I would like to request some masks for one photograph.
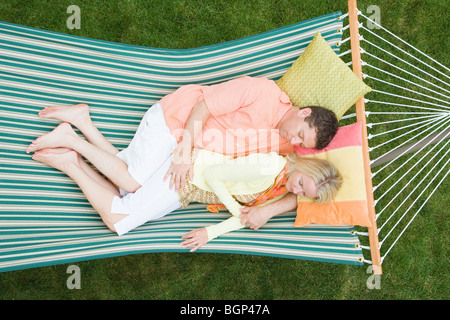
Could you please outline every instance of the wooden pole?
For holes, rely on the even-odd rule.
[[[371,256],[373,269],[373,273],[378,275],[382,274],[380,250],[379,249],[379,243],[374,205],[373,190],[371,175],[370,159],[368,149],[367,131],[366,122],[364,97],[356,102],[356,107],[357,121],[362,121],[362,143],[363,157],[365,172],[365,177],[367,201],[369,216],[372,226],[373,227],[368,228]],[[348,11],[350,35],[353,72],[362,80],[361,54],[360,51],[359,30],[356,0],[348,0]]]

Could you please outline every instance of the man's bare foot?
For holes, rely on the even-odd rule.
[[[68,122],[78,127],[78,125],[90,120],[89,110],[89,106],[86,104],[78,104],[70,106],[52,106],[46,107],[39,112],[39,117],[46,118],[52,118],[57,119],[63,122]]]
[[[48,165],[61,171],[66,172],[68,167],[72,165],[78,166],[79,164],[78,153],[70,149],[64,148],[46,148],[41,150],[40,150],[33,154],[32,159],[43,163]]]
[[[72,128],[69,123],[62,123],[52,131],[38,138],[31,143],[27,148],[26,153],[33,152],[42,149],[47,148],[70,147],[70,138],[78,138],[78,136]]]

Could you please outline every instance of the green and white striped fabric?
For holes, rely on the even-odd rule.
[[[65,174],[33,160],[25,153],[26,147],[37,137],[50,131],[57,125],[57,121],[37,118],[38,111],[49,104],[69,105],[83,102],[91,105],[91,116],[102,133],[120,149],[127,146],[146,110],[162,97],[182,85],[191,83],[214,84],[245,75],[278,79],[304,50],[316,32],[320,31],[335,50],[340,50],[335,45],[342,37],[337,31],[343,23],[337,19],[342,13],[338,12],[246,38],[200,48],[178,50],[143,47],[84,38],[0,22],[0,131],[0,271],[14,270],[145,252],[187,252],[179,245],[182,234],[193,229],[222,221],[228,217],[228,213],[213,214],[206,211],[204,205],[194,204],[184,210],[178,210],[159,220],[150,222],[119,238],[109,231],[75,184]],[[258,231],[246,229],[230,233],[212,241],[197,251],[263,255],[361,265],[362,255],[357,236],[353,234],[351,226],[335,227],[316,225],[304,228],[293,228],[295,213],[286,213],[273,219]]]

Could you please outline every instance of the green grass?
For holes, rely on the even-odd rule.
[[[447,179],[423,209],[384,261],[380,290],[369,290],[366,285],[368,268],[308,261],[244,255],[204,253],[192,254],[170,253],[142,254],[80,262],[76,263],[81,269],[81,290],[68,290],[66,286],[68,264],[4,273],[0,273],[0,299],[252,299],[285,300],[308,299],[381,299],[450,299],[448,273],[448,210],[450,185]],[[49,1],[4,0],[0,4],[0,20],[48,30],[92,38],[153,47],[176,48],[198,47],[241,38],[339,10],[345,14],[347,1],[239,1],[220,0],[208,1],[148,1],[140,0],[79,1],[73,0]],[[446,1],[389,1],[385,0],[361,1],[357,5],[364,13],[368,6],[374,4],[380,7],[382,25],[443,63],[449,65],[448,43],[449,9]],[[67,7],[73,3],[81,7],[81,30],[66,28]]]

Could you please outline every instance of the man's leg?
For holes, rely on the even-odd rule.
[[[37,152],[31,157],[35,160],[39,161],[57,169],[65,173],[77,183],[89,202],[98,213],[106,225],[111,231],[115,232],[114,224],[120,221],[128,215],[122,214],[115,214],[111,213],[111,207],[112,201],[117,194],[117,189],[114,193],[110,187],[106,187],[107,181],[105,180],[101,184],[97,179],[86,173],[79,163],[79,157],[75,151],[67,150],[65,152],[61,152],[61,150],[49,149],[45,149]]]
[[[77,152],[86,158],[101,172],[116,185],[129,192],[134,192],[142,186],[129,174],[127,164],[113,154],[79,137],[68,123],[62,123],[51,132],[40,137],[31,143],[27,150],[28,153],[47,148],[68,148]]]
[[[94,124],[90,116],[88,104],[76,104],[78,105],[66,106],[50,106],[45,108],[39,112],[39,117],[46,118],[52,118],[57,119],[63,122],[67,122],[75,126],[80,130],[90,143],[112,154],[116,155],[120,151],[110,143],[103,135]]]

